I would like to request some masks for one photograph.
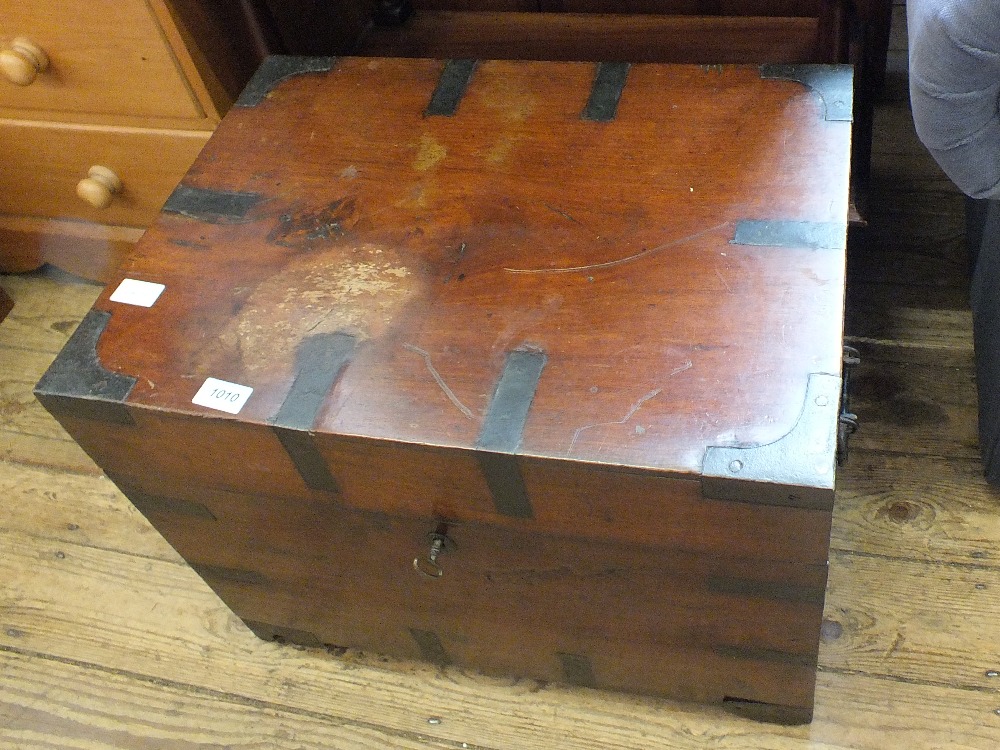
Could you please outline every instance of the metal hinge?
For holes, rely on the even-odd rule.
[[[844,345],[843,352],[842,385],[840,411],[838,420],[837,461],[838,465],[842,465],[847,461],[849,438],[859,429],[859,417],[850,409],[850,380],[852,371],[861,363],[860,354],[857,349]]]

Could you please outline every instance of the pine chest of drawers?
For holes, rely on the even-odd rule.
[[[851,95],[851,70],[835,66],[719,67],[414,59],[274,57],[259,71],[129,260],[38,386],[40,400],[243,621],[263,637],[353,647],[507,674],[719,703],[765,718],[802,722],[810,719],[826,577],[840,396]]]
[[[48,261],[84,277],[106,280],[158,213],[163,202],[183,176],[232,101],[229,91],[248,79],[223,45],[203,49],[194,41],[208,31],[208,23],[191,29],[176,12],[179,7],[195,7],[186,0],[63,0],[57,3],[28,3],[0,0],[0,207],[0,272],[26,272]]]

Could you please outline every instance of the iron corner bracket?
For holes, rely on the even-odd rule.
[[[853,91],[854,81],[853,66],[842,64],[827,65],[815,64],[765,64],[760,67],[760,77],[765,80],[788,80],[798,82],[812,90],[820,98],[824,113],[824,119],[828,121],[853,122]]]
[[[234,107],[247,108],[258,106],[280,82],[298,75],[310,73],[323,73],[331,70],[336,58],[332,57],[311,57],[280,55],[271,55],[265,59],[235,102]]]
[[[704,457],[701,481],[702,495],[707,498],[756,504],[830,511],[833,507],[836,459],[841,391],[841,377],[829,374],[810,374],[804,404],[794,427],[785,435],[773,443],[753,447],[709,446]]]
[[[97,345],[111,317],[111,313],[99,310],[90,310],[34,389],[35,396],[49,412],[121,424],[133,424],[125,402],[138,380],[134,377],[105,370],[98,357]]]

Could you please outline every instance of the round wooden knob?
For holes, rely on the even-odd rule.
[[[11,43],[11,47],[0,52],[0,70],[9,81],[17,85],[26,86],[34,82],[38,74],[48,68],[49,60],[45,52],[38,46],[26,38],[17,36]]]
[[[96,208],[103,209],[110,206],[115,195],[122,190],[122,183],[114,172],[104,166],[92,166],[88,171],[88,177],[81,180],[77,185],[76,191],[78,196],[87,203]]]

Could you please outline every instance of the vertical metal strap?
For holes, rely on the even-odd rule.
[[[534,396],[547,359],[543,352],[520,350],[509,353],[476,445],[479,450],[479,462],[499,513],[512,517],[533,518],[533,511],[524,485],[516,455]]]
[[[533,509],[523,479],[516,456],[508,454],[479,453],[477,459],[492,495],[497,512],[505,516],[517,518],[533,518]]]
[[[529,411],[547,358],[543,352],[531,350],[518,350],[509,353],[488,410],[476,447],[488,451],[512,453],[519,447]]]
[[[313,335],[303,340],[296,352],[296,375],[289,392],[271,423],[276,426],[289,429],[304,430],[311,429],[327,395],[343,369],[352,358],[356,342],[356,337],[343,333]]]
[[[630,67],[630,63],[618,62],[603,62],[598,65],[590,96],[581,118],[585,120],[601,122],[607,122],[615,119],[619,102],[626,84]]]
[[[310,433],[327,395],[352,357],[356,343],[356,337],[343,333],[313,335],[303,341],[296,352],[297,373],[289,392],[272,421],[274,431],[305,482],[312,489],[335,492],[339,489]]]
[[[292,461],[298,473],[306,485],[311,489],[333,493],[340,493],[340,488],[321,454],[315,445],[313,437],[307,432],[303,432],[274,428],[275,434]]]
[[[457,110],[458,105],[463,97],[477,65],[477,61],[472,59],[454,59],[446,62],[430,102],[425,112],[425,116],[453,116]]]

